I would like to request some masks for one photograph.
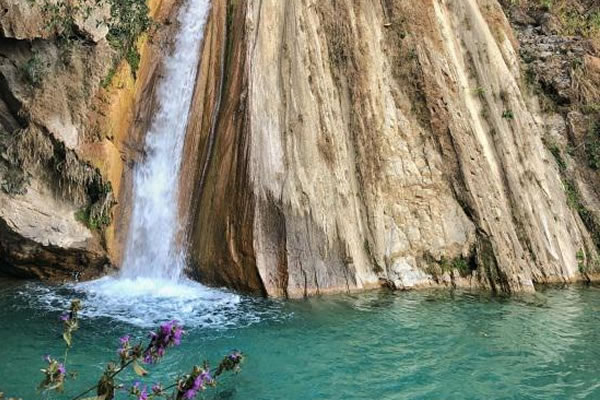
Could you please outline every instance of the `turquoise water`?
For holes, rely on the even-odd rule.
[[[480,294],[436,291],[426,292],[378,292],[281,302],[240,297],[224,306],[216,306],[212,313],[204,309],[199,320],[192,306],[183,317],[192,321],[181,346],[171,350],[160,364],[152,368],[149,383],[171,377],[206,358],[215,361],[232,349],[241,349],[248,355],[242,372],[225,380],[218,389],[206,394],[207,399],[571,399],[600,399],[600,287],[546,289],[533,296],[501,298]],[[127,333],[143,339],[148,330],[139,314],[127,322],[126,313],[135,314],[136,305],[120,311],[119,318],[101,310],[102,302],[72,287],[55,287],[0,281],[0,392],[29,399],[41,397],[33,389],[40,379],[43,353],[60,354],[63,348],[60,338],[59,310],[69,297],[88,297],[89,313],[82,317],[81,328],[75,335],[75,345],[69,356],[71,369],[81,373],[76,380],[68,382],[67,393],[72,394],[93,383],[106,361],[115,355],[118,337]],[[138,300],[138,305],[147,315],[154,304],[161,310],[161,302]]]

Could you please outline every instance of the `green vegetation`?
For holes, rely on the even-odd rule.
[[[136,74],[138,69],[139,69],[140,61],[141,56],[135,46],[132,46],[127,52],[125,58],[134,74],[135,75]]]
[[[107,40],[111,46],[117,53],[115,64],[123,58],[128,62],[135,78],[140,62],[140,55],[137,48],[137,41],[140,35],[148,31],[154,22],[148,14],[149,10],[145,0],[98,0],[94,6],[65,0],[53,1],[43,0],[42,9],[46,18],[46,29],[57,33],[61,43],[66,44],[67,51],[74,42],[85,39],[78,30],[76,24],[76,18],[80,16],[85,20],[89,18],[96,7],[101,7],[106,4],[110,5],[110,17],[101,21],[97,21],[98,25],[104,25],[108,26]],[[114,75],[114,67],[103,82],[103,86],[107,86]]]
[[[452,263],[453,268],[457,269],[461,275],[467,275],[471,270],[470,266],[468,262],[465,258],[460,257],[455,259],[454,259]]]
[[[585,145],[585,151],[589,167],[595,170],[600,169],[600,122],[596,122],[590,129],[586,138]]]
[[[76,17],[80,12],[80,6],[76,3],[68,1],[58,1],[54,2],[49,0],[42,0],[42,10],[46,20],[46,30],[52,32],[56,32],[62,43],[71,44],[73,40],[79,39],[78,38],[75,22]]]
[[[470,275],[475,268],[473,264],[465,257],[460,256],[455,258],[451,259],[442,258],[439,263],[442,273],[450,273],[454,270],[458,271],[460,275],[464,277]]]
[[[593,114],[600,113],[600,103],[592,103],[588,104],[585,104],[581,106],[581,111],[585,114]]]
[[[108,214],[102,213],[99,215],[94,215],[90,207],[83,207],[75,213],[75,218],[86,226],[91,230],[99,230],[110,224],[111,220]]]
[[[553,156],[558,166],[560,171],[563,172],[567,169],[567,165],[566,162],[562,156],[561,151],[557,144],[555,143],[549,143],[551,144],[547,144],[547,147]]]
[[[113,65],[110,69],[105,78],[102,80],[101,85],[103,88],[107,88],[109,86],[113,79],[117,71],[117,67]]]
[[[33,53],[26,63],[22,65],[21,70],[23,76],[27,82],[34,86],[38,86],[41,82],[44,71],[44,66],[41,58],[38,53]]]
[[[527,6],[531,8],[536,8],[549,11],[561,21],[562,30],[562,34],[570,36],[580,35],[589,38],[597,37],[600,33],[600,10],[597,9],[589,12],[584,12],[574,7],[572,3],[566,0],[510,0],[511,5],[516,6]]]
[[[17,195],[26,193],[26,187],[29,183],[28,178],[20,169],[14,168],[9,165],[2,165],[5,163],[0,163],[0,189],[5,193],[11,195]]]
[[[578,268],[580,273],[584,273],[585,271],[585,257],[584,253],[582,249],[579,249],[576,254],[576,259],[578,264]]]
[[[564,188],[567,199],[567,204],[574,210],[578,211],[582,208],[579,191],[574,184],[570,181],[564,179],[563,184]]]
[[[486,92],[485,88],[481,87],[476,87],[478,88],[473,89],[473,94],[477,95],[478,97],[482,98],[485,96]]]
[[[125,58],[129,64],[135,77],[139,66],[140,55],[137,49],[137,40],[141,34],[145,33],[152,26],[153,22],[148,14],[149,10],[145,0],[107,0],[111,7],[111,16],[108,22],[109,29],[107,40],[118,53],[120,59]]]
[[[558,14],[559,18],[563,24],[565,34],[570,35],[580,35],[586,37],[595,37],[600,34],[600,10],[588,14],[584,14],[576,10],[565,7]]]
[[[589,231],[596,246],[600,248],[600,224],[595,218],[593,213],[584,206],[580,193],[576,185],[571,181],[563,178],[563,184],[567,200],[567,204],[578,213],[584,224]]]
[[[512,110],[505,110],[502,115],[502,118],[510,120],[513,120],[514,118],[514,114]]]
[[[592,259],[588,259],[588,256],[584,253],[583,249],[579,249],[576,254],[576,258],[579,272],[582,274],[588,273],[594,271],[600,271],[600,258],[596,257]]]
[[[91,230],[100,230],[110,224],[111,220],[109,213],[113,203],[110,196],[112,191],[112,186],[110,182],[106,183],[99,182],[91,188],[89,194],[93,204],[83,207],[75,213],[75,218],[84,224]]]

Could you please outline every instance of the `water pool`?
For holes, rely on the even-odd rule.
[[[409,292],[376,292],[283,302],[248,298],[227,293],[196,301],[179,299],[182,313],[177,315],[187,326],[187,333],[181,346],[170,351],[161,363],[152,368],[148,383],[173,377],[205,359],[216,361],[231,349],[242,349],[247,355],[242,372],[226,379],[218,389],[206,393],[206,399],[590,399],[600,399],[600,287],[547,289],[530,296],[503,298],[481,294],[441,291]],[[71,286],[53,286],[0,280],[0,391],[27,399],[40,397],[34,390],[41,377],[42,354],[58,355],[62,353],[60,310],[70,297],[82,298],[87,310],[75,335],[75,344],[69,356],[71,369],[81,372],[77,379],[68,382],[64,398],[93,383],[107,361],[116,355],[117,337],[127,333],[142,339],[170,300],[168,295],[150,298],[137,297],[135,301],[121,299],[124,306],[115,311],[120,301],[107,302],[89,290]],[[215,303],[211,306],[200,306],[207,301]],[[129,383],[135,378],[130,375],[124,380]]]

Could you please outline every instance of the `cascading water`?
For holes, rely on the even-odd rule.
[[[209,0],[188,0],[182,7],[179,13],[180,30],[177,36],[173,53],[164,64],[164,76],[159,84],[157,96],[158,106],[146,136],[145,148],[147,155],[144,161],[136,168],[134,182],[133,211],[129,235],[122,272],[124,278],[149,278],[174,280],[180,278],[184,264],[183,250],[175,241],[180,228],[178,221],[178,182],[185,134],[197,70],[199,53],[207,12],[210,6]]]
[[[84,296],[86,304],[82,314],[90,316],[105,316],[144,326],[150,326],[168,319],[176,319],[188,325],[210,326],[224,326],[257,319],[253,315],[241,311],[239,296],[206,287],[183,276],[185,257],[184,250],[177,244],[177,236],[180,231],[178,216],[178,185],[186,127],[194,89],[204,25],[210,6],[210,0],[186,0],[178,13],[179,29],[172,54],[166,58],[163,67],[164,73],[157,92],[157,108],[146,136],[145,148],[147,156],[135,169],[132,219],[122,270],[118,276],[77,284],[73,288]],[[44,299],[48,305],[64,302],[64,298],[58,293],[48,292]]]

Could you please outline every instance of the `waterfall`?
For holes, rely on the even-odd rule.
[[[257,319],[240,308],[240,296],[220,290],[208,288],[199,283],[187,279],[183,274],[185,263],[185,250],[177,242],[177,237],[183,231],[178,216],[178,184],[186,129],[196,78],[204,26],[210,6],[209,0],[186,0],[178,13],[179,29],[172,54],[164,60],[163,74],[157,90],[157,106],[145,139],[146,158],[134,170],[133,209],[123,265],[120,274],[77,284],[74,289],[83,294],[86,305],[81,313],[90,317],[107,317],[142,326],[151,327],[164,320],[175,319],[189,326],[227,326],[233,320]]]
[[[121,275],[125,278],[138,278],[143,277],[176,280],[180,278],[184,267],[185,258],[184,249],[177,245],[176,238],[182,227],[178,219],[178,185],[185,135],[191,102],[194,90],[201,44],[205,22],[210,7],[209,0],[187,0],[182,6],[178,15],[179,29],[172,54],[165,59],[163,68],[164,72],[157,91],[157,107],[146,136],[145,147],[146,156],[142,163],[136,166],[134,178],[133,208],[128,241],[125,248],[125,255]]]

